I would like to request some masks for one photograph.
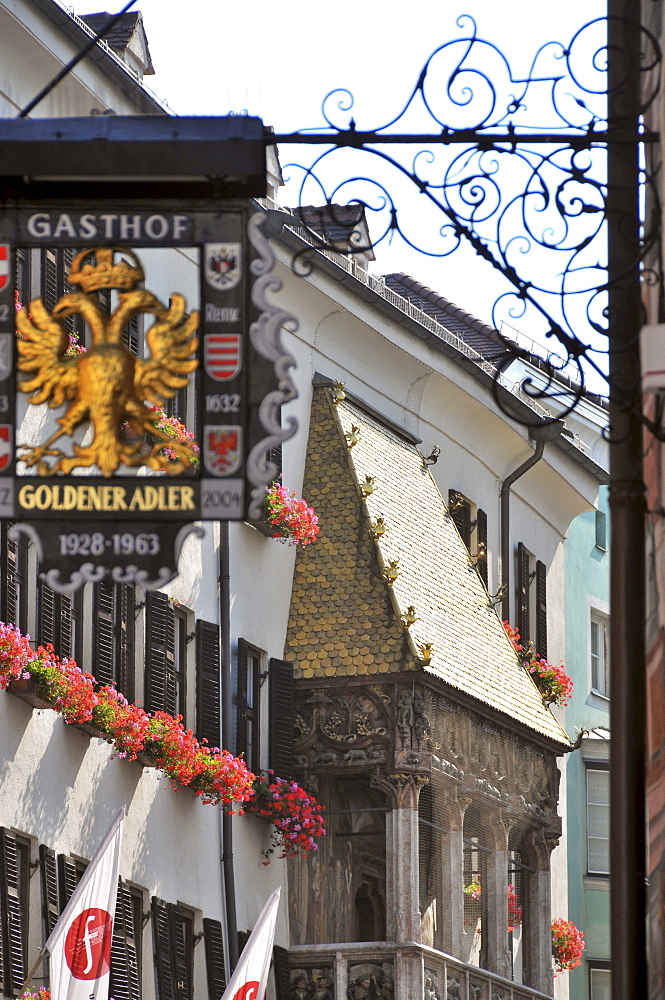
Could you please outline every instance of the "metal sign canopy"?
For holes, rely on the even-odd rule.
[[[265,489],[279,472],[269,453],[295,432],[295,420],[282,430],[279,408],[296,394],[287,371],[295,362],[281,347],[280,329],[289,316],[266,299],[274,260],[264,227],[269,216],[246,199],[266,193],[265,130],[259,118],[173,119],[165,117],[3,121],[0,152],[0,517],[17,522],[12,529],[32,538],[47,585],[62,592],[109,575],[117,582],[137,582],[150,589],[162,586],[175,575],[179,551],[198,520],[261,520]],[[153,295],[141,265],[141,248],[187,247],[199,254],[200,310],[173,288],[166,304]],[[38,249],[68,252],[67,290],[48,310],[40,298],[18,302],[16,256]],[[158,424],[167,400],[188,386],[195,391],[195,441],[175,440]],[[129,323],[145,316],[145,349],[141,358],[127,344]],[[70,316],[86,331],[86,346],[78,353],[69,351]],[[58,416],[46,422],[46,405]],[[44,420],[30,419],[40,406]]]

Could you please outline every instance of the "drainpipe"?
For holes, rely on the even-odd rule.
[[[501,577],[504,590],[502,601],[502,619],[510,622],[510,492],[512,485],[536,464],[542,457],[544,450],[545,443],[556,440],[559,436],[563,427],[561,420],[529,428],[530,437],[537,443],[532,455],[523,463],[504,479],[500,492],[500,531],[501,553]]]
[[[230,534],[228,521],[221,521],[220,526],[219,568],[220,602],[221,663],[221,699],[222,707],[221,730],[221,744],[224,749],[231,747],[233,723],[232,700],[233,689],[232,676],[230,612]],[[229,969],[228,976],[232,974],[238,962],[238,942],[233,850],[232,816],[223,810],[221,816],[222,850],[222,869],[224,886]]]

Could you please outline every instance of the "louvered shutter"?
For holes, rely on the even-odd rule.
[[[141,993],[136,940],[141,929],[134,926],[134,915],[132,895],[128,886],[119,879],[116,907],[113,928],[110,986],[109,994],[116,1000],[140,1000]]]
[[[176,995],[179,1000],[192,1000],[192,983],[191,978],[192,956],[188,952],[188,943],[185,936],[185,928],[181,910],[178,904],[167,903],[176,975]]]
[[[175,976],[176,967],[173,953],[170,926],[170,917],[168,904],[157,897],[152,897],[152,914],[154,949],[159,1000],[177,1000]]]
[[[478,547],[484,544],[487,553],[487,514],[483,509],[477,509],[476,536]],[[486,587],[488,584],[488,570],[489,554],[485,558],[477,563],[477,568],[480,576]]]
[[[165,711],[173,715],[177,714],[177,690],[175,672],[175,638],[174,613],[166,595],[161,593],[152,591],[147,593],[146,616],[146,709],[151,712],[159,710]]]
[[[123,331],[123,340],[124,344],[131,353],[138,355],[140,332],[140,320],[138,316],[133,316]]]
[[[220,745],[221,736],[220,731],[221,704],[220,671],[219,629],[216,624],[201,620],[196,621],[197,661],[197,735],[199,739],[206,739],[209,746],[216,747]]]
[[[61,594],[59,597],[59,637],[58,646],[61,656],[75,656],[75,650],[73,649],[72,638],[73,599],[71,594]]]
[[[18,844],[15,836],[5,829],[0,828],[0,886],[3,927],[4,992],[8,994],[19,993],[26,975],[24,940],[27,935],[27,912],[24,913],[25,887],[22,887]]]
[[[61,293],[58,280],[57,251],[54,249],[44,249],[42,255],[42,292],[41,296],[44,304],[47,310],[52,311],[56,304]]]
[[[269,767],[279,776],[283,778],[292,778],[293,760],[294,687],[293,663],[271,657],[269,665]]]
[[[467,548],[469,547],[471,539],[471,528],[470,505],[466,500],[459,502],[459,492],[451,489],[449,492],[449,512]],[[455,509],[452,509],[454,505]]]
[[[248,940],[250,935],[250,931],[238,931],[238,951],[240,957]]]
[[[226,986],[226,975],[224,953],[223,929],[220,921],[204,918],[203,923],[208,991],[208,1000],[219,1000]]]
[[[543,658],[547,659],[547,596],[546,565],[541,561],[536,561],[536,635],[535,640],[536,652]]]
[[[134,654],[134,589],[132,585],[119,585],[116,597],[118,603],[117,628],[119,628],[116,671],[118,687],[130,700],[134,700],[134,672],[133,668]]]
[[[83,873],[75,861],[71,858],[65,855],[58,855],[58,883],[60,910],[62,912],[77,886]]]
[[[94,635],[93,672],[96,679],[100,684],[106,685],[118,680],[116,676],[115,651],[115,583],[103,581],[94,585]]]
[[[516,588],[517,604],[517,620],[516,625],[519,630],[522,644],[526,646],[530,638],[529,619],[529,554],[522,542],[517,545],[517,584]]]
[[[57,863],[55,852],[41,844],[39,850],[42,905],[42,912],[45,931],[45,938],[49,936],[56,924],[60,911],[58,890]]]
[[[5,542],[6,559],[4,605],[3,612],[5,622],[18,625],[19,610],[18,605],[18,545],[16,540],[10,539],[6,532]],[[9,522],[6,527],[11,527],[13,522]]]
[[[291,995],[290,974],[288,952],[285,948],[278,946],[274,946],[273,951],[273,965],[276,995],[276,1000],[290,1000]]]
[[[40,643],[44,644],[51,643],[55,645],[57,641],[56,630],[56,615],[57,613],[55,592],[41,580],[38,586],[39,628],[38,634]],[[63,655],[63,651],[57,647],[58,654]]]
[[[238,680],[237,691],[236,734],[236,754],[247,753],[248,749],[248,728],[246,711],[247,707],[248,644],[242,637],[238,641],[238,667],[237,676]]]

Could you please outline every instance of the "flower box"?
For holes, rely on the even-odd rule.
[[[156,760],[152,753],[147,750],[143,750],[137,754],[136,759],[143,767],[155,768],[156,764]]]
[[[75,728],[77,728],[91,737],[100,739],[105,741],[109,741],[109,736],[91,723],[77,723]]]
[[[45,700],[39,693],[36,681],[31,678],[15,678],[9,682],[7,689],[13,694],[33,707],[41,709],[47,708],[51,708],[50,703]]]

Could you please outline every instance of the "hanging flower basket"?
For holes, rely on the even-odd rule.
[[[565,707],[571,699],[574,685],[563,664],[555,666],[536,653],[531,642],[525,647],[521,643],[519,630],[510,626],[509,622],[503,621],[504,628],[525,669],[530,675],[541,693],[543,700],[546,704],[553,704],[559,707]]]
[[[573,922],[559,918],[552,922],[552,950],[556,973],[568,971],[581,965],[582,955],[585,947],[584,935]]]
[[[263,508],[263,524],[269,536],[289,544],[311,544],[319,533],[318,518],[312,507],[294,493],[289,494],[288,490],[276,480],[267,490]]]
[[[252,795],[244,805],[242,812],[264,817],[273,824],[273,840],[270,848],[262,853],[265,859],[264,864],[268,864],[271,855],[279,850],[279,858],[292,857],[318,849],[317,841],[325,832],[321,806],[316,799],[295,782],[279,778],[269,771],[268,776],[260,775],[254,778]]]

